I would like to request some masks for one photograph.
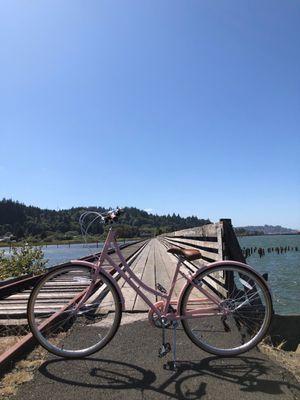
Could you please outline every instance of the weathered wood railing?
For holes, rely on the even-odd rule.
[[[242,253],[233,228],[230,219],[222,219],[217,223],[204,225],[204,226],[187,229],[161,235],[161,239],[167,244],[182,247],[197,249],[201,251],[202,257],[201,263],[210,263],[216,261],[229,259],[237,261],[245,262],[245,259]]]
[[[229,259],[237,261],[245,262],[245,259],[241,250],[233,228],[230,219],[222,219],[217,223],[204,225],[204,226],[181,230],[163,235],[160,236],[161,241],[165,244],[166,247],[175,246],[183,248],[188,248],[200,250],[202,257],[201,259],[191,262],[185,262],[185,265],[194,273],[201,265],[223,260]],[[226,296],[226,291],[233,289],[232,277],[230,273],[227,273],[222,276],[218,276],[214,275],[207,284],[214,290],[218,291],[219,294]]]

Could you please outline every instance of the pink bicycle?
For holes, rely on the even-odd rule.
[[[114,231],[110,228],[102,251],[97,261],[93,263],[80,260],[71,261],[68,265],[57,267],[46,274],[33,289],[28,304],[28,319],[31,330],[38,342],[49,351],[59,356],[70,358],[84,357],[100,350],[113,338],[119,327],[125,303],[123,295],[115,278],[116,275],[123,278],[150,307],[148,317],[151,324],[162,329],[162,345],[159,351],[160,358],[165,355],[172,349],[165,339],[165,329],[173,327],[173,345],[174,369],[176,366],[176,330],[180,321],[184,330],[193,343],[209,353],[222,356],[231,356],[243,353],[251,349],[261,341],[268,331],[273,311],[271,296],[265,281],[255,270],[243,263],[232,261],[215,262],[200,268],[193,274],[189,273],[183,268],[186,261],[191,262],[202,257],[200,251],[193,249],[185,249],[174,247],[167,250],[179,259],[174,272],[169,293],[158,283],[155,289],[142,282],[131,269],[121,252]],[[95,219],[108,223],[116,221],[122,210],[117,209],[106,213],[86,212],[81,217],[82,227],[87,217],[94,216],[86,227],[86,232]],[[178,277],[184,278],[185,282],[178,299],[171,299]],[[61,301],[56,295],[49,303],[49,292],[60,287],[62,291]],[[162,299],[154,304],[143,291],[153,294]],[[113,247],[120,263],[114,261],[109,251]]]

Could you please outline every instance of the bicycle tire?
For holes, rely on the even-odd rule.
[[[254,347],[261,341],[268,331],[273,312],[272,299],[264,279],[257,273],[243,264],[238,265],[224,264],[225,265],[212,266],[199,273],[193,280],[197,287],[201,287],[220,300],[221,304],[218,308],[218,314],[207,316],[187,318],[187,312],[200,303],[203,311],[205,307],[216,307],[210,300],[202,294],[191,283],[187,286],[183,294],[180,309],[184,331],[191,340],[195,344],[203,350],[212,354],[222,356],[232,356],[244,353]],[[192,292],[198,296],[199,301],[191,297]]]
[[[94,268],[87,266],[73,264],[66,266],[62,266],[48,272],[38,283],[32,291],[28,302],[27,315],[30,330],[38,342],[51,353],[66,358],[78,358],[85,357],[94,353],[106,346],[116,333],[120,324],[122,313],[121,299],[114,285],[101,273],[97,277],[97,282],[90,296],[81,305],[79,301],[84,299],[84,294],[91,283],[94,275]]]

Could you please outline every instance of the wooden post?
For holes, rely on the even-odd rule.
[[[220,219],[220,225],[222,225],[222,231],[223,235],[222,239],[223,247],[223,259],[232,260],[241,262],[245,263],[245,259],[242,252],[235,234],[232,224],[231,219]],[[227,272],[225,280],[226,280],[226,286],[229,293],[231,293],[235,289],[234,287],[233,276],[231,272]]]
[[[223,228],[223,240],[225,248],[225,257],[232,260],[237,261],[244,263],[246,262],[245,258],[240,247],[236,236],[234,230],[232,226],[231,219],[220,219],[221,224],[222,222]]]

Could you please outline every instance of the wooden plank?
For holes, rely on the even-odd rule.
[[[219,245],[218,241],[214,242],[198,240],[197,239],[185,238],[186,237],[181,238],[173,237],[169,237],[171,238],[166,238],[167,240],[169,239],[173,241],[183,242],[198,246],[214,250],[218,250],[219,249]]]
[[[28,308],[23,306],[25,305],[13,305],[15,306],[4,307],[0,309],[0,314],[4,313],[7,309],[8,313],[10,311],[19,310],[26,311],[27,309]],[[54,302],[52,303],[44,302],[46,303],[37,304],[35,308],[35,309],[44,308],[46,307],[49,308],[50,304],[53,304],[50,306],[55,307],[62,305],[60,304],[62,303]]]
[[[150,241],[149,247],[150,245],[149,253],[145,263],[142,275],[140,278],[143,282],[152,288],[156,287],[155,286],[154,270],[155,256],[154,257],[155,238]],[[136,298],[133,309],[135,311],[147,311],[150,307],[144,302],[140,296],[136,296]],[[152,294],[147,292],[146,294],[149,299],[153,302],[157,301],[156,300],[155,295]]]
[[[158,241],[157,242],[156,253],[157,267],[156,271],[157,281],[163,285],[169,292],[172,280],[177,264],[177,259],[169,253],[167,253],[167,249]],[[182,284],[182,279],[180,279],[176,282],[172,298],[173,296],[177,297],[179,295]]]
[[[155,285],[158,283],[162,285],[166,290],[169,290],[170,284],[170,279],[169,272],[166,266],[165,260],[163,260],[161,253],[161,245],[158,240],[156,240],[155,247]],[[160,300],[160,296],[156,296],[156,301]]]
[[[3,319],[0,318],[0,326],[4,326],[3,325],[10,327],[8,326],[23,326],[28,324],[27,316],[26,314],[26,318],[15,318],[17,319],[12,318],[6,319],[7,318]]]
[[[165,236],[187,236],[208,237],[217,237],[217,227],[219,223],[214,223],[216,224],[209,224],[198,227],[191,228],[173,232],[171,233],[166,234]]]
[[[82,290],[78,290],[66,294],[63,292],[56,292],[49,294],[51,293],[41,293],[39,294],[39,298],[55,298],[70,297],[75,296],[73,295]],[[16,295],[15,299],[23,299],[24,297],[25,296],[17,295]],[[30,296],[28,296],[24,298],[28,298]]]
[[[128,282],[127,284],[123,278],[121,284],[121,288],[125,301],[125,310],[128,311],[133,311],[134,309],[134,303],[135,305],[137,295],[134,289],[128,284]],[[137,277],[141,279],[143,273],[150,249],[150,242],[149,242],[144,249],[137,259],[132,268]]]
[[[179,238],[174,237],[172,238],[166,238],[167,241],[177,243],[180,245],[186,245],[184,244],[190,245],[194,247],[199,249],[200,251],[204,250],[205,251],[214,253],[218,253],[219,246],[218,242],[206,242],[207,244],[212,243],[213,243],[213,246],[203,246],[201,241],[191,239]]]
[[[136,292],[127,284],[123,278],[121,278],[118,280],[118,284],[120,287],[125,300],[125,311],[133,311],[133,307],[135,302],[136,296]],[[141,276],[142,274],[147,257],[150,248],[149,245],[149,241],[143,248],[142,250],[131,264],[129,263],[130,266],[138,276]],[[108,296],[108,301],[110,301],[110,297],[111,295]],[[114,278],[118,279],[118,277],[117,276]]]

